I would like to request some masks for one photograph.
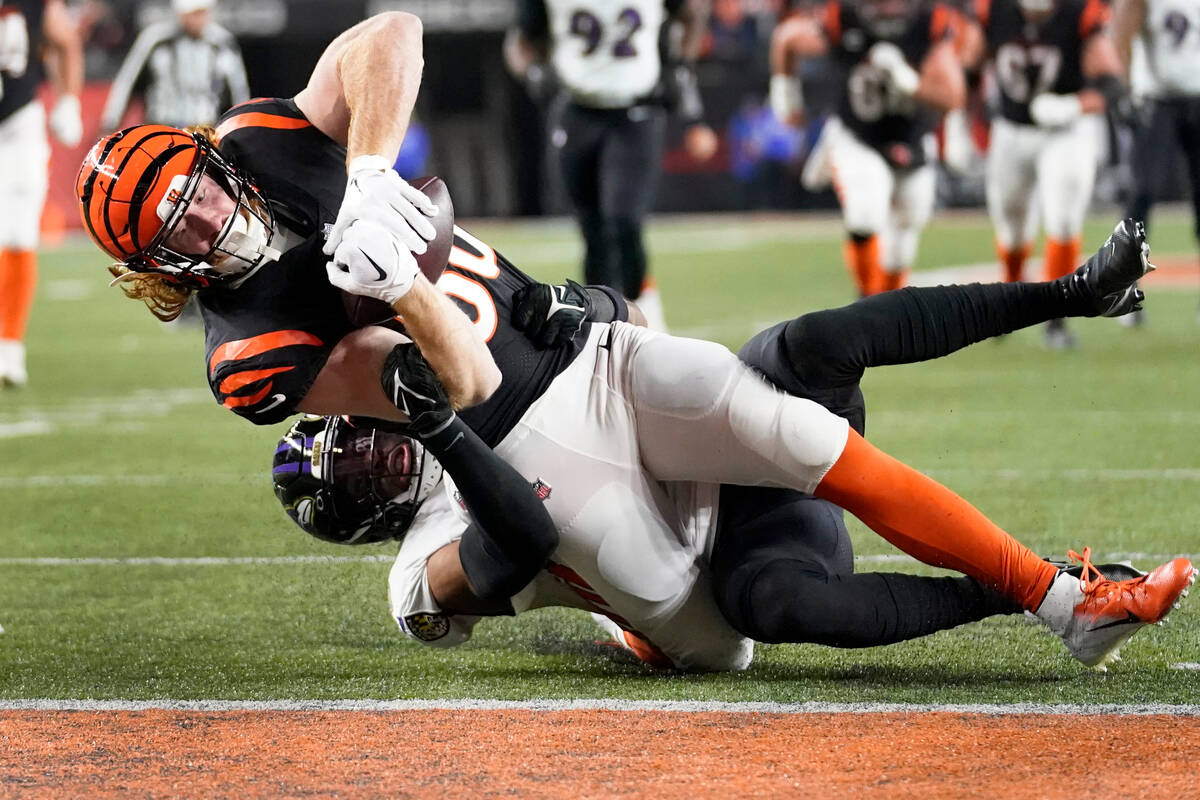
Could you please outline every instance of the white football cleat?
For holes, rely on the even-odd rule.
[[[1035,615],[1061,638],[1072,656],[1087,666],[1104,671],[1106,662],[1116,659],[1123,643],[1145,625],[1165,622],[1168,613],[1188,591],[1188,586],[1195,581],[1197,572],[1189,560],[1179,557],[1142,576],[1118,581],[1107,579],[1090,561],[1090,548],[1085,547],[1082,556],[1071,550],[1068,555],[1082,566],[1078,577],[1064,570],[1058,573]]]
[[[25,386],[28,379],[25,362],[25,346],[20,340],[0,340],[0,385],[9,388],[17,388]]]

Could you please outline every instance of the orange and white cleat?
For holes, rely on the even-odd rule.
[[[1071,655],[1087,666],[1105,672],[1107,662],[1119,659],[1118,648],[1144,625],[1165,623],[1168,612],[1179,606],[1179,600],[1188,594],[1188,587],[1196,580],[1197,570],[1187,558],[1176,558],[1141,576],[1122,580],[1110,580],[1090,562],[1091,548],[1085,547],[1082,555],[1070,550],[1068,556],[1081,564],[1081,569],[1060,571],[1035,615],[1062,639]]]

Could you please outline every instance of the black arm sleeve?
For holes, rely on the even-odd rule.
[[[476,596],[485,601],[506,603],[536,576],[558,544],[557,531],[548,513],[527,482],[515,469],[497,455],[459,418],[455,417],[447,427],[424,441],[426,448],[437,457],[446,471],[452,476],[475,523],[463,535],[459,550],[461,565]]]
[[[628,321],[628,307],[625,298],[616,290],[606,286],[590,285],[583,287],[591,303],[591,310],[587,318],[587,322],[599,322],[604,323],[618,321],[624,322]]]

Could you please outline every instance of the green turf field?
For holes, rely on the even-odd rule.
[[[45,253],[29,345],[30,387],[0,397],[0,698],[562,698],[595,697],[782,701],[1200,703],[1200,672],[1172,666],[1200,663],[1200,597],[1173,614],[1169,625],[1140,632],[1104,676],[1086,671],[1044,630],[1017,617],[991,620],[902,645],[852,652],[808,646],[763,646],[749,672],[731,676],[658,676],[594,643],[599,633],[583,613],[552,610],[485,622],[465,647],[444,652],[403,641],[388,614],[385,595],[390,547],[342,548],[310,541],[283,516],[270,490],[269,463],[282,426],[256,428],[215,405],[205,383],[200,331],[166,329],[107,283],[103,257],[83,244]],[[1200,278],[1183,289],[1149,288],[1149,326],[1130,331],[1109,320],[1078,321],[1079,351],[1046,353],[1038,331],[1025,331],[930,364],[878,370],[868,376],[869,436],[884,449],[948,484],[1038,552],[1059,555],[1089,543],[1100,560],[1117,555],[1145,568],[1179,552],[1200,559],[1200,327],[1196,320]],[[850,300],[849,284],[840,262],[839,224],[829,218],[706,218],[655,221],[649,242],[673,329],[735,346],[768,323]],[[575,275],[579,248],[569,224],[473,225],[472,230],[542,279]],[[920,259],[925,269],[984,262],[992,257],[990,228],[976,215],[936,220],[924,238]],[[1194,249],[1187,219],[1165,211],[1156,218],[1154,253],[1185,256]],[[921,570],[916,562],[883,559],[898,552],[861,526],[853,529],[862,569]],[[1096,248],[1113,223],[1098,216],[1088,228],[1085,251]]]

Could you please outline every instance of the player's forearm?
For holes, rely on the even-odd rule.
[[[675,18],[681,26],[681,33],[678,45],[677,57],[685,63],[691,63],[698,59],[706,30],[705,19],[696,6],[698,0],[685,0]]]
[[[776,27],[771,37],[769,49],[769,63],[772,74],[791,74],[797,60],[825,55],[828,50],[828,43],[819,25],[812,18],[801,16],[793,16],[782,22]]]
[[[406,330],[420,348],[421,352],[444,386],[454,408],[461,409],[483,402],[499,386],[501,375],[486,345],[464,313],[422,276],[418,276],[411,289],[392,306],[403,319]]]
[[[459,554],[463,570],[470,584],[474,597],[484,602],[471,608],[490,607],[505,603],[528,584],[544,566],[558,544],[558,532],[544,505],[521,474],[487,447],[457,416],[447,428],[423,441],[452,477],[474,521],[461,540]]]
[[[948,111],[964,107],[966,100],[966,82],[964,73],[957,56],[951,44],[947,42],[939,45],[937,49],[928,56],[920,72],[920,80],[912,97],[918,102],[926,106],[942,111]]]
[[[1144,0],[1117,0],[1114,9],[1112,31],[1112,39],[1114,48],[1122,67],[1122,74],[1128,76],[1129,67],[1131,59],[1132,40],[1144,23],[1146,9]]]
[[[394,160],[403,141],[419,91],[423,63],[422,28],[419,20],[410,14],[392,13],[373,18],[356,39],[344,49],[338,60],[338,74],[349,115],[347,139],[347,162],[360,155],[376,154]]]

